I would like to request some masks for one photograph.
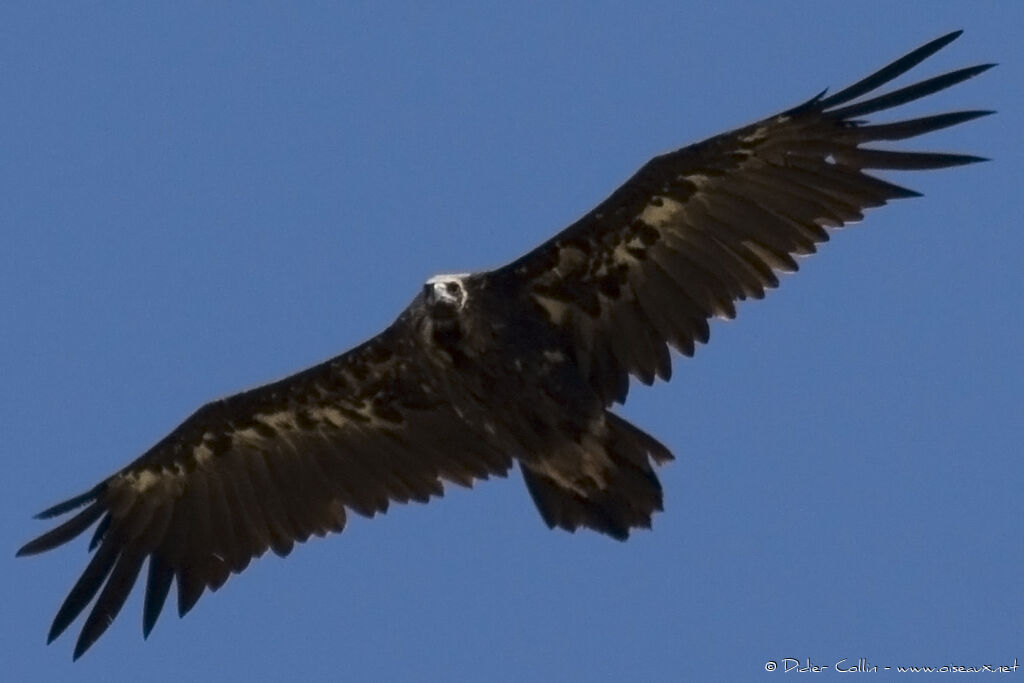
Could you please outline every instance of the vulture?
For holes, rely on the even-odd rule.
[[[611,410],[626,399],[631,376],[646,384],[672,375],[672,349],[688,357],[709,338],[709,319],[735,317],[737,301],[762,298],[779,283],[778,272],[797,271],[797,256],[812,255],[833,229],[861,220],[866,209],[920,194],[878,177],[872,171],[939,169],[983,161],[977,156],[884,149],[871,144],[903,140],[986,116],[991,111],[967,110],[879,123],[863,118],[936,93],[988,70],[992,64],[967,67],[879,93],[882,88],[957,38],[960,31],[935,39],[839,92],[820,94],[777,115],[653,158],[595,208],[538,247],[494,271],[432,276],[387,329],[351,350],[279,381],[205,404],[133,462],[84,491],[37,514],[38,519],[72,516],[19,549],[17,556],[33,555],[62,546],[91,528],[90,560],[55,615],[48,637],[51,643],[91,604],[72,655],[77,659],[106,631],[146,566],[142,632],[148,637],[175,583],[178,614],[186,614],[206,590],[214,591],[269,550],[286,557],[297,542],[343,530],[351,513],[372,518],[394,502],[423,501],[442,496],[447,482],[469,487],[477,480],[506,475],[515,462],[545,524],[571,531],[585,527],[623,541],[635,528],[648,528],[664,500],[655,468],[674,458],[667,447]]]

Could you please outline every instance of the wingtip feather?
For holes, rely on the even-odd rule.
[[[84,642],[81,638],[77,641],[73,652],[72,659],[73,662],[77,661],[88,649],[92,644],[92,642]]]
[[[32,516],[36,519],[42,520],[61,515],[83,506],[88,503],[96,499],[102,491],[102,484],[83,493],[58,503]]]
[[[944,35],[925,44],[892,62],[866,77],[822,100],[818,104],[825,109],[849,102],[888,83],[907,72],[943,48],[962,34],[962,29]]]
[[[101,505],[94,503],[92,505],[56,527],[23,545],[16,553],[16,557],[20,557],[32,555],[47,551],[63,544],[75,538],[92,525],[103,513],[103,509]]]

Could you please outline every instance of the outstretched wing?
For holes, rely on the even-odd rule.
[[[76,659],[104,632],[122,606],[148,557],[143,629],[148,636],[176,578],[179,614],[187,613],[207,588],[215,590],[269,548],[282,557],[290,552],[294,542],[344,529],[347,508],[368,517],[387,510],[390,501],[426,500],[443,494],[442,478],[465,485],[491,474],[504,475],[512,464],[509,455],[488,440],[471,436],[451,405],[466,401],[425,370],[400,321],[377,337],[339,357],[278,382],[205,405],[139,459],[84,494],[50,508],[37,516],[47,519],[84,506],[74,517],[19,549],[18,556],[39,553],[65,543],[98,522],[90,547],[93,557],[57,613],[48,638],[57,638],[99,592],[73,652]]]
[[[567,345],[591,383],[608,403],[625,400],[630,373],[649,385],[656,375],[666,380],[672,371],[667,343],[689,357],[698,342],[708,342],[710,316],[734,317],[736,300],[764,297],[765,289],[779,285],[775,272],[798,270],[793,256],[813,253],[829,236],[827,231],[861,219],[864,209],[918,194],[867,174],[864,169],[914,170],[944,168],[983,160],[974,156],[881,150],[862,147],[864,143],[905,139],[987,115],[989,111],[962,111],[882,124],[868,124],[858,118],[930,95],[986,71],[990,64],[961,69],[887,93],[856,101],[907,71],[961,35],[957,31],[926,44],[853,85],[829,97],[818,96],[800,106],[754,124],[652,159],[594,210],[538,248],[487,276],[495,287],[531,299],[564,334]]]

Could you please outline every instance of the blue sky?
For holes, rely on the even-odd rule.
[[[445,11],[339,3],[54,4],[32,2],[0,7],[0,197],[0,361],[4,473],[0,502],[5,602],[0,618],[4,679],[100,681],[144,673],[147,680],[771,680],[764,663],[789,657],[822,665],[864,657],[879,666],[1024,664],[1022,339],[1021,108],[1023,6],[1018,3],[687,3],[465,4]],[[667,510],[625,545],[594,534],[547,531],[517,474],[370,520],[354,517],[344,534],[299,546],[287,560],[264,557],[181,620],[168,609],[147,643],[141,639],[141,595],[134,593],[115,624],[84,658],[72,666],[73,633],[45,647],[51,616],[87,561],[84,540],[41,557],[14,560],[14,549],[46,527],[30,515],[88,487],[134,458],[205,401],[289,374],[344,350],[383,329],[432,273],[489,268],[512,259],[582,215],[651,156],[791,106],[828,86],[841,87],[924,42],[959,27],[966,34],[914,73],[921,76],[984,61],[1002,66],[908,112],[994,107],[1001,114],[931,136],[917,147],[994,157],[990,164],[897,177],[926,196],[874,211],[863,224],[841,233],[764,301],[743,303],[737,321],[714,323],[711,343],[690,360],[678,359],[672,383],[634,389],[621,413],[664,441],[679,459],[661,471]]]

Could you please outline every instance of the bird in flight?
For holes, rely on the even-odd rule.
[[[146,564],[143,633],[148,637],[175,582],[179,616],[188,612],[207,589],[214,591],[268,550],[286,557],[297,541],[342,531],[351,512],[372,518],[393,503],[442,496],[446,481],[464,486],[508,471],[517,460],[525,483],[546,525],[573,531],[582,526],[622,540],[662,509],[662,490],[654,469],[674,457],[664,445],[610,410],[626,399],[631,374],[645,384],[671,377],[670,347],[687,356],[709,339],[709,318],[734,318],[737,300],[759,299],[778,284],[777,272],[798,270],[795,256],[812,254],[832,229],[863,219],[863,210],[919,194],[876,177],[866,171],[939,169],[983,160],[974,156],[879,149],[864,145],[910,138],[992,113],[973,109],[884,123],[869,123],[863,117],[923,98],[984,72],[991,64],[963,68],[887,92],[875,92],[959,37],[958,31],[936,39],[833,95],[820,94],[793,109],[652,159],[592,211],[535,249],[495,271],[433,276],[394,322],[377,336],[337,357],[276,382],[206,404],[133,462],[86,491],[39,513],[41,519],[76,514],[19,549],[19,556],[51,551],[93,527],[90,561],[57,612],[48,636],[53,641],[92,603],[73,652],[76,660],[102,635],[119,611]]]

